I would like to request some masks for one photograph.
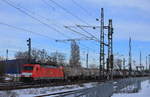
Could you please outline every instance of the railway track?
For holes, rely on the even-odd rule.
[[[39,97],[50,96],[59,97],[63,97],[69,95],[80,93],[80,92],[85,91],[85,89],[81,89],[79,90],[74,90],[62,92],[56,93],[47,94],[43,95],[36,96],[34,97]]]
[[[33,84],[28,84],[21,82],[8,82],[6,83],[0,83],[0,90],[8,90],[19,89],[24,87],[28,87],[32,85]]]
[[[34,88],[40,88],[44,87],[57,86],[70,85],[79,84],[93,82],[99,82],[100,83],[108,81],[105,79],[106,80],[102,79],[104,80],[82,80],[71,82],[61,82],[63,81],[59,82],[58,80],[58,82],[44,83],[30,83],[16,82],[8,82],[0,83],[0,89],[1,91],[6,90],[14,90],[19,89]],[[123,79],[121,78],[115,78],[114,80]]]
[[[34,88],[46,87],[53,86],[57,86],[70,85],[79,84],[93,82],[104,82],[104,80],[99,81],[97,80],[88,81],[84,80],[82,81],[68,82],[58,82],[46,83],[42,84],[44,83],[30,83],[16,82],[1,83],[0,84],[0,89],[1,91],[6,90],[14,90],[19,89]]]

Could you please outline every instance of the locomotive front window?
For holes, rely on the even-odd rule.
[[[33,70],[33,66],[26,66],[22,69],[27,70]]]

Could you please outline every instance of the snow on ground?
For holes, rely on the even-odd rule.
[[[150,81],[148,80],[141,83],[141,88],[139,92],[137,93],[123,93],[113,94],[113,96],[111,97],[150,97]]]
[[[91,82],[93,83],[88,83],[77,85],[72,85],[58,86],[49,87],[39,88],[32,88],[28,89],[14,90],[4,91],[0,91],[0,97],[31,97],[45,94],[49,94],[68,91],[74,90],[78,90],[81,89],[90,88],[95,86],[99,83],[95,82]]]
[[[30,97],[42,95],[51,94],[56,93],[69,91],[83,89],[94,87],[98,85],[100,83],[96,82],[91,82],[93,83],[88,83],[73,85],[57,86],[48,87],[38,88],[34,88],[24,89],[16,90],[4,91],[0,91],[0,97]],[[145,80],[147,81],[143,81],[141,84],[138,84],[140,83],[134,85],[128,86],[122,89],[121,89],[119,93],[115,93],[111,96],[114,97],[150,97],[150,80]],[[141,89],[136,92],[132,93],[131,92],[129,93],[125,92],[127,93],[122,92],[125,91],[127,89],[135,90],[133,89],[137,87],[141,87],[139,88]],[[118,82],[113,82],[115,88],[115,84]],[[133,88],[130,87],[134,86],[136,86]],[[142,85],[140,86],[138,85]]]

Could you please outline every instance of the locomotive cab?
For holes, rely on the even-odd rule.
[[[39,66],[35,64],[24,64],[23,67],[21,74],[21,80],[24,81],[29,81],[33,80],[33,76],[35,72],[39,71]]]

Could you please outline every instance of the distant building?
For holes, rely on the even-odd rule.
[[[23,59],[18,59],[16,60],[15,58],[14,60],[0,61],[0,65],[1,69],[0,67],[0,73],[3,74],[20,74],[22,69],[22,65],[28,63],[28,61]]]

